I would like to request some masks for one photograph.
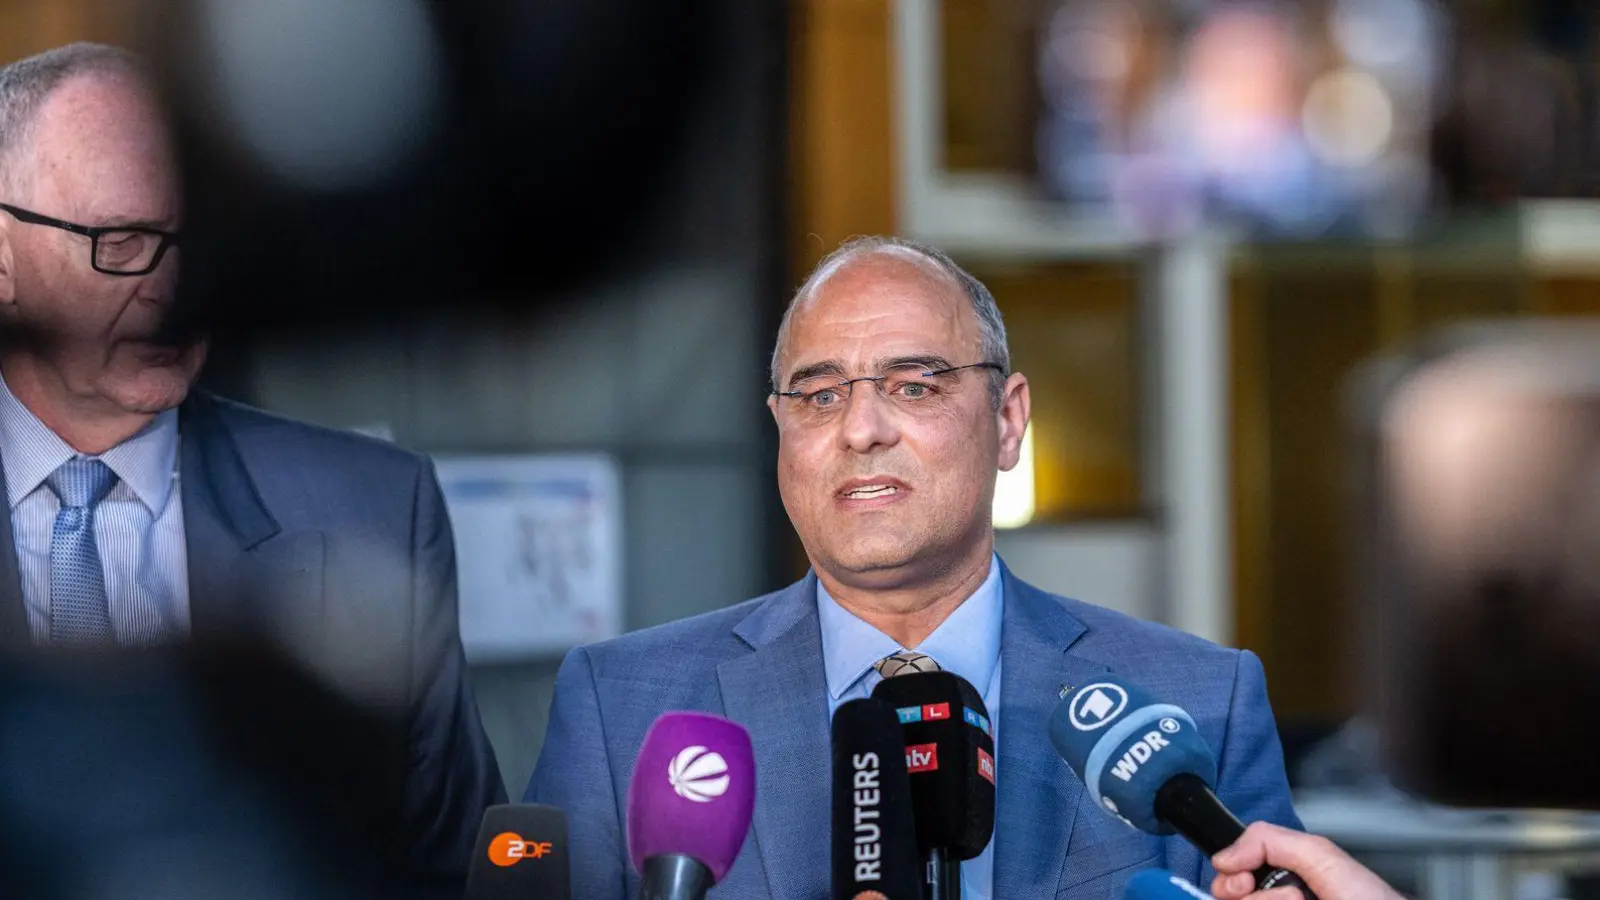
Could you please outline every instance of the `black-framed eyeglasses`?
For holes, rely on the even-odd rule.
[[[838,409],[842,409],[852,396],[854,385],[863,382],[872,383],[881,396],[907,408],[935,401],[944,395],[954,376],[967,369],[988,368],[1005,374],[1006,368],[1001,364],[986,361],[934,369],[923,367],[901,367],[882,374],[843,379],[833,375],[817,376],[799,381],[786,391],[771,390],[772,394],[790,400],[796,409],[811,416],[821,416]]]
[[[179,234],[146,227],[132,226],[91,227],[61,220],[0,202],[0,208],[21,222],[56,228],[87,237],[91,240],[91,265],[97,272],[118,276],[138,276],[148,274],[157,268],[168,250],[179,243]]]

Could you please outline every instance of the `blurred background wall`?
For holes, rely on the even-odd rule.
[[[762,404],[772,333],[791,289],[822,254],[853,233],[896,232],[938,243],[992,286],[1008,322],[1016,367],[1031,377],[1036,407],[1025,466],[1001,479],[999,551],[1019,574],[1042,586],[1260,653],[1291,757],[1357,709],[1363,652],[1355,591],[1347,380],[1360,363],[1442,325],[1467,319],[1600,314],[1600,155],[1596,155],[1596,19],[1586,6],[1554,0],[1452,4],[1327,0],[1265,5],[1057,0],[721,0],[707,4],[703,92],[682,106],[683,135],[628,253],[552,290],[535,269],[492,299],[448,297],[361,319],[228,332],[209,379],[227,394],[318,423],[367,430],[430,453],[607,452],[623,467],[625,627],[642,627],[733,603],[781,586],[805,568],[773,487],[774,436]],[[538,752],[556,658],[475,666],[481,706],[513,796],[520,792]],[[0,5],[0,57],[10,59],[75,39],[129,40],[163,24],[149,18],[163,7],[88,0],[8,0]],[[627,116],[628,110],[591,108],[576,116]],[[629,146],[642,159],[668,148]]]

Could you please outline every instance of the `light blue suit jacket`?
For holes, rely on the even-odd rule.
[[[638,879],[628,860],[623,826],[627,790],[637,750],[652,720],[667,710],[700,710],[730,717],[751,731],[758,768],[754,826],[735,865],[710,896],[727,900],[822,900],[830,894],[830,729],[814,575],[787,588],[730,608],[573,650],[560,669],[545,745],[524,799],[564,807],[570,821],[574,895],[588,900],[624,900],[638,895]],[[1214,874],[1200,853],[1182,840],[1136,833],[1090,803],[1083,784],[1054,751],[1046,727],[1062,685],[1080,684],[1112,670],[1189,711],[1221,761],[1217,793],[1238,816],[1298,828],[1260,663],[1254,655],[1033,588],[1002,567],[1005,598],[994,868],[996,900],[1120,898],[1125,879],[1136,869],[1158,865],[1204,885]]]

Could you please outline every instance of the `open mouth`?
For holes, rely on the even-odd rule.
[[[843,495],[849,499],[872,499],[890,496],[898,493],[899,489],[892,485],[868,485],[845,491]]]

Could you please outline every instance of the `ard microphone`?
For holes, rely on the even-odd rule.
[[[631,861],[642,876],[642,900],[700,900],[731,868],[749,831],[755,801],[755,770],[751,737],[741,725],[717,716],[691,712],[669,712],[659,717],[650,728],[639,751],[628,792],[627,840]]]
[[[881,681],[872,694],[895,709],[902,726],[919,850],[926,862],[927,894],[934,900],[961,897],[959,862],[979,856],[992,839],[995,808],[995,757],[990,721],[980,694],[970,683],[948,671],[914,672]]]
[[[1232,845],[1243,834],[1244,825],[1223,805],[1210,788],[1217,778],[1217,760],[1188,713],[1177,706],[1160,703],[1137,687],[1109,673],[1090,684],[1065,691],[1049,723],[1049,735],[1058,752],[1085,784],[1095,803],[1137,830],[1160,835],[1181,834],[1209,857]],[[1316,898],[1298,877],[1284,869],[1263,866],[1256,874],[1258,889],[1297,886],[1308,900]]]
[[[922,900],[924,878],[917,846],[910,785],[905,761],[906,745],[895,709],[879,700],[865,698],[844,702],[834,714],[832,724],[833,814],[831,844],[833,900]]]
[[[1123,900],[1216,900],[1212,895],[1198,888],[1186,880],[1161,869],[1143,869],[1133,874],[1124,887]]]
[[[464,900],[572,900],[566,817],[561,809],[543,805],[494,805],[485,812],[469,870]]]

